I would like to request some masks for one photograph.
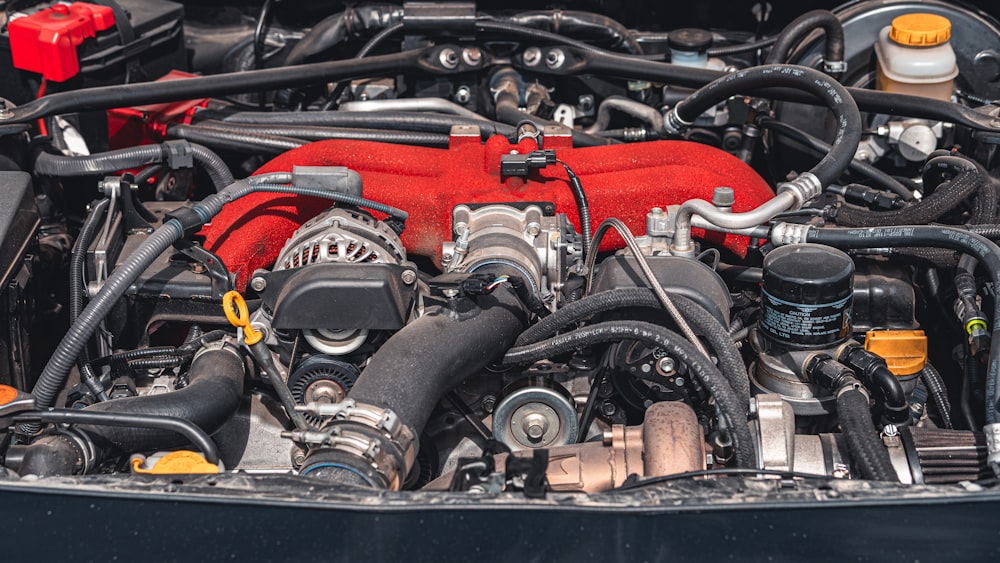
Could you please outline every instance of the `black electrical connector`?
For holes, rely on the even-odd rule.
[[[969,349],[973,356],[980,358],[988,354],[991,343],[991,338],[988,328],[988,321],[977,300],[976,282],[974,276],[968,272],[960,271],[955,277],[955,284],[957,295],[954,306],[954,312],[968,335]]]
[[[867,186],[859,184],[849,184],[845,186],[839,186],[835,185],[828,187],[826,191],[840,195],[844,198],[847,203],[863,206],[873,210],[890,210],[901,209],[905,204],[904,200],[897,194],[871,188]]]
[[[527,177],[532,170],[543,169],[557,162],[556,154],[554,149],[546,149],[544,150],[536,150],[526,154],[509,154],[501,155],[501,167],[500,169],[502,178],[515,177]]]

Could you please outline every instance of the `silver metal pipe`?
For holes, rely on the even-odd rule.
[[[621,96],[610,96],[603,100],[598,109],[595,123],[583,131],[589,134],[593,134],[607,129],[610,122],[612,110],[621,112],[641,120],[658,133],[663,131],[664,118],[657,109],[637,101]]]
[[[357,111],[366,112],[389,111],[408,111],[431,112],[449,114],[484,121],[488,121],[484,117],[458,104],[442,98],[408,98],[402,99],[368,100],[346,102],[340,105],[340,111]]]
[[[702,200],[689,200],[682,204],[676,217],[674,238],[671,247],[671,253],[678,255],[694,255],[694,246],[691,235],[692,219],[695,213],[711,224],[730,229],[742,229],[758,226],[772,219],[778,214],[791,209],[800,204],[800,198],[790,190],[781,192],[769,201],[754,209],[743,213],[733,213],[721,210],[708,201]]]

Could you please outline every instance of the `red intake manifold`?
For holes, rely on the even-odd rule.
[[[500,135],[481,142],[478,136],[453,136],[448,150],[356,141],[326,141],[313,143],[282,154],[260,168],[257,173],[291,171],[293,165],[346,166],[358,172],[364,181],[364,197],[403,209],[410,214],[402,240],[409,253],[439,259],[442,241],[451,240],[451,213],[454,206],[463,203],[550,202],[578,226],[578,216],[565,171],[559,166],[550,166],[526,178],[500,178],[500,156],[515,151],[526,153],[538,148],[530,139],[514,145]],[[711,200],[714,188],[725,185],[736,190],[735,213],[752,209],[774,196],[766,182],[743,162],[718,149],[686,141],[664,141],[572,149],[569,137],[547,137],[544,148],[555,148],[560,159],[567,163],[581,179],[591,210],[594,229],[605,217],[619,217],[638,235],[645,231],[645,215],[651,208],[677,204],[692,198]],[[329,206],[329,201],[309,197],[260,193],[229,204],[203,231],[207,248],[217,253],[231,271],[238,273],[237,286],[242,289],[255,269],[271,266],[285,242],[301,224]],[[712,240],[743,256],[749,243],[745,237],[720,235]],[[623,245],[620,238],[609,234],[601,248],[607,250]]]

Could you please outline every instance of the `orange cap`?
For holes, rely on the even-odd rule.
[[[927,360],[927,338],[923,330],[873,330],[867,332],[864,344],[864,349],[885,359],[889,370],[896,376],[905,376],[918,373],[925,367]]]
[[[948,19],[940,15],[923,13],[914,13],[897,17],[892,21],[889,36],[894,41],[905,46],[935,46],[946,42],[950,39],[951,23]]]

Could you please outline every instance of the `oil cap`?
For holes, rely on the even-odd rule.
[[[899,16],[892,20],[889,35],[890,39],[902,45],[920,47],[936,46],[946,42],[950,39],[951,23],[948,19],[940,15],[924,13],[914,13]]]
[[[854,265],[853,260],[843,252],[826,246],[813,244],[795,244],[774,249],[764,259],[759,328],[769,338],[792,348],[810,349],[834,345],[844,341],[850,336]]]

